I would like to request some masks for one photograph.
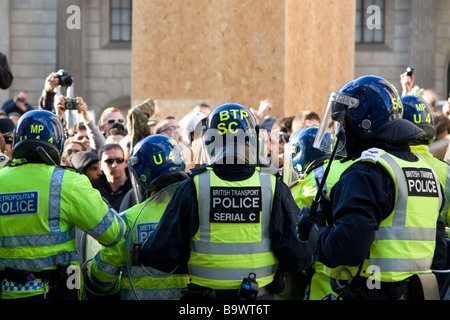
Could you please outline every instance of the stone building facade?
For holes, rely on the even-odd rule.
[[[133,88],[153,75],[146,74],[144,70],[133,67],[132,42],[148,40],[134,36],[131,42],[110,41],[111,0],[0,0],[0,51],[7,54],[15,78],[10,90],[0,91],[1,103],[13,97],[21,90],[29,91],[31,104],[36,106],[47,74],[60,68],[68,69],[75,78],[74,93],[84,97],[97,117],[104,108],[113,105],[126,111],[133,103],[144,97],[147,93],[133,99]],[[415,66],[416,82],[421,87],[435,89],[442,100],[447,98],[450,90],[450,0],[384,0],[384,43],[355,43],[352,55],[347,53],[354,67],[345,77],[373,74],[382,76],[391,81],[399,88],[399,76],[407,66]],[[279,0],[266,3],[284,7],[274,9],[272,18],[279,30],[269,36],[273,41],[290,39],[291,43],[298,39],[288,31],[293,26],[301,31],[303,26],[307,36],[311,30],[307,28],[312,22],[317,23],[318,7],[309,4],[307,0]],[[169,105],[185,104],[190,106],[202,100],[215,103],[210,96],[165,97],[162,91],[160,96],[150,91],[148,97],[165,101]],[[281,60],[277,60],[271,70],[275,70],[286,63],[289,68],[278,78],[285,82],[289,77],[288,71],[296,68],[291,59],[297,51],[288,46],[282,44]],[[314,96],[304,96],[305,104],[288,108],[289,93],[285,93],[278,101],[281,106],[275,116],[290,114],[313,106]],[[152,4],[163,10],[168,1],[154,0],[134,0],[146,6],[133,4],[134,16],[142,17],[149,13],[141,10],[153,10]],[[310,37],[319,38],[321,27],[332,25],[336,28],[347,28],[348,36],[354,38],[353,24],[345,24],[331,14],[332,22],[322,18],[318,30]],[[74,13],[66,10],[73,5],[81,8],[81,29],[68,29],[67,24]],[[263,50],[266,39],[262,36],[251,38],[256,50]],[[343,11],[354,11],[356,7],[345,0],[327,2],[345,5]],[[202,8],[218,0],[193,0],[182,2],[190,5],[203,3]],[[325,47],[324,57],[337,54],[335,46]],[[255,105],[264,96],[256,89]],[[303,15],[301,19],[309,21],[303,24],[295,19],[295,15]],[[185,91],[195,84],[184,81],[183,86]],[[338,90],[338,86],[334,84],[324,88],[330,91]],[[223,23],[218,25],[224,33],[230,27]],[[319,80],[311,80],[312,88],[320,86]],[[306,83],[299,81],[291,90],[296,90]],[[201,32],[202,20],[196,26],[195,32]],[[352,12],[347,17],[354,20],[356,16]],[[253,9],[243,8],[248,15]],[[244,78],[243,85],[250,91]],[[262,16],[269,8],[263,8]],[[164,45],[163,40],[155,45]],[[291,92],[290,96],[295,96],[297,92]],[[240,12],[236,6],[235,15]],[[138,23],[134,19],[133,28]],[[327,73],[320,76],[326,79]]]
[[[75,96],[82,96],[98,119],[100,111],[107,107],[113,105],[126,111],[130,106],[131,80],[131,43],[112,43],[109,38],[110,0],[0,0],[0,29],[2,33],[0,40],[0,51],[7,55],[14,77],[13,83],[9,90],[0,92],[0,101],[4,101],[15,96],[18,92],[24,90],[29,92],[30,103],[36,107],[44,85],[45,79],[49,74],[62,68],[70,72],[74,79],[73,92]],[[78,6],[81,10],[80,14],[81,22],[80,28],[69,29],[68,25],[76,13],[67,9],[73,5]]]
[[[376,74],[384,77],[389,80],[401,91],[399,75],[404,72],[408,66],[415,67],[415,84],[422,88],[435,90],[441,100],[447,100],[450,90],[450,0],[385,0],[385,24],[384,28],[385,39],[384,43],[376,44],[356,44],[355,53],[355,76],[367,74]]]

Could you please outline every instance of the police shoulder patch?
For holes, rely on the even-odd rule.
[[[206,171],[207,169],[207,167],[201,167],[197,168],[193,168],[191,169],[187,172],[188,177],[192,179],[195,176]]]
[[[384,151],[384,150],[377,148],[371,148],[367,150],[362,152],[361,155],[360,159],[363,160],[375,162],[377,162],[379,158],[380,158]]]

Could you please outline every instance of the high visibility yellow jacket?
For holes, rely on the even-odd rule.
[[[186,287],[189,281],[189,276],[185,274],[173,274],[168,276],[160,271],[147,267],[136,266],[132,265],[133,244],[141,245],[157,227],[170,198],[165,196],[164,191],[159,194],[159,197],[151,198],[125,211],[122,216],[127,223],[130,232],[126,235],[127,241],[113,247],[103,247],[96,256],[91,267],[91,278],[98,288],[104,292],[114,293],[119,288],[121,300],[170,300],[179,299],[182,293],[182,289]],[[128,242],[132,238],[132,244]]]
[[[405,161],[387,153],[382,150],[373,148],[367,157],[362,153],[361,161],[370,161],[380,163],[389,173],[396,184],[396,204],[389,216],[382,221],[379,228],[375,233],[375,239],[370,249],[369,258],[364,261],[360,275],[364,277],[371,277],[382,282],[396,282],[405,280],[415,274],[431,272],[430,268],[432,263],[435,248],[436,228],[442,197],[439,182],[435,173],[427,163],[421,158],[412,166],[411,162]],[[332,269],[325,267],[323,272],[331,277],[335,277],[340,267]],[[358,271],[359,267],[349,267],[351,274],[355,276],[355,271]],[[376,270],[376,274],[371,273]]]
[[[191,252],[188,266],[192,283],[217,290],[238,289],[244,278],[248,277],[249,273],[255,273],[260,288],[272,283],[278,261],[271,249],[271,241],[268,236],[272,205],[276,181],[275,176],[262,173],[258,167],[249,179],[240,181],[228,181],[220,179],[210,167],[204,172],[196,175],[193,180],[196,186],[199,206],[199,217],[200,225],[198,230],[191,240]]]
[[[301,182],[299,189],[290,189],[296,202],[300,209],[301,208],[307,206],[311,206],[313,200],[316,195],[318,187],[316,179],[320,182],[324,174],[329,161],[325,160],[323,164],[313,169],[313,171],[307,173]],[[324,188],[329,194],[332,187],[339,179],[341,175],[354,161],[341,162],[337,160],[333,160]]]
[[[97,190],[93,189],[87,177],[70,169],[42,164],[24,164],[5,168],[0,171],[0,272],[8,268],[33,272],[56,269],[57,264],[79,266],[77,249],[75,243],[75,227],[80,228],[105,246],[113,246],[123,240],[125,229],[125,224],[115,211],[110,209],[104,201]],[[40,278],[29,281],[24,285],[2,278],[1,299],[16,298],[22,298],[42,294],[50,288]]]

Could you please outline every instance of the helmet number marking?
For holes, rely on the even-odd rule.
[[[234,127],[238,126],[238,123],[236,122],[230,122],[227,127],[226,123],[222,123],[224,122],[220,123],[219,122],[218,126],[217,126],[219,130],[221,135],[223,135],[227,133],[227,131],[228,131],[233,134],[235,134],[240,130],[238,129],[233,129],[233,125]]]
[[[391,100],[393,107],[394,110],[401,109],[402,107],[400,103],[400,98],[394,98]]]
[[[235,134],[240,130],[237,128],[238,124],[238,123],[234,121],[227,124],[228,123],[222,122],[228,120],[232,117],[236,120],[243,120],[249,116],[248,112],[244,110],[240,109],[232,109],[228,110],[224,110],[219,113],[219,116],[221,123],[218,124],[217,127],[219,130],[221,135],[225,135],[228,131],[233,134]]]
[[[43,131],[44,130],[44,126],[42,125],[31,125],[31,133],[39,133]]]
[[[422,114],[414,114],[414,122],[419,124],[422,123]],[[422,103],[415,105],[417,111],[422,111],[422,112],[426,110],[426,105]],[[430,123],[431,123],[431,116],[429,112],[426,117],[425,122]],[[416,116],[418,116],[418,120],[417,118]]]

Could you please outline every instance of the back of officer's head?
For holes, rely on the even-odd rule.
[[[147,137],[139,141],[134,147],[127,163],[131,175],[133,187],[138,197],[139,203],[143,200],[152,192],[166,186],[187,178],[185,171],[185,161],[182,149],[176,141],[169,137],[164,135],[156,134]]]
[[[318,130],[317,126],[303,128],[293,133],[284,147],[284,152],[283,179],[288,185],[292,182],[302,178],[305,174],[307,170],[312,164],[325,159],[328,158],[326,152],[315,148],[313,146]]]
[[[404,107],[403,118],[409,121],[414,124],[420,128],[424,131],[426,135],[421,138],[411,142],[412,145],[429,144],[433,142],[436,136],[436,131],[435,127],[433,110],[426,100],[420,97],[412,95],[407,95],[401,98]]]
[[[24,159],[28,162],[54,164],[60,164],[65,139],[64,130],[61,120],[54,114],[45,110],[33,110],[27,112],[21,116],[14,130],[13,152],[13,159]]]
[[[207,164],[236,164],[257,165],[258,142],[257,125],[255,117],[249,109],[242,105],[234,103],[227,103],[214,108],[207,118],[206,123],[203,129],[203,135]]]

